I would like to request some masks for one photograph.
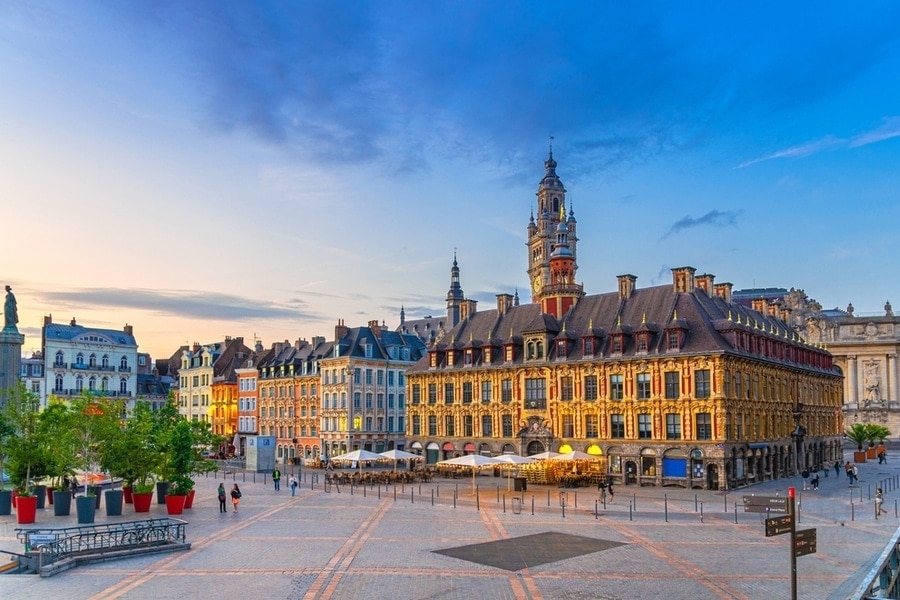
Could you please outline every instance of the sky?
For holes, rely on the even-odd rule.
[[[185,344],[242,336],[249,345],[332,335],[338,319],[353,327],[375,320],[397,328],[401,306],[408,319],[444,314],[454,252],[465,294],[489,310],[500,292],[528,295],[526,228],[550,146],[578,224],[578,279],[588,294],[615,291],[617,274],[636,274],[638,288],[669,283],[674,267],[691,266],[735,287],[797,287],[829,309],[853,303],[857,314],[883,314],[885,300],[900,306],[900,8],[897,2],[723,2],[341,1],[233,1],[8,0],[0,5],[0,283],[14,287],[25,354],[39,349],[42,318],[112,329],[132,324],[140,350],[163,359]]]

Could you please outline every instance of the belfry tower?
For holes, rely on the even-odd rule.
[[[573,284],[577,265],[577,249],[576,222],[572,208],[566,218],[566,191],[556,172],[557,163],[553,158],[551,146],[548,158],[544,163],[545,174],[539,185],[537,192],[537,219],[533,212],[527,228],[528,264],[528,273],[531,285],[532,302],[540,301],[541,293],[552,281],[551,266],[551,255],[558,242],[558,228],[561,223],[565,226],[565,242],[571,262],[568,276]]]

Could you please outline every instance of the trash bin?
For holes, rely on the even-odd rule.
[[[522,477],[513,477],[514,483],[514,491],[527,491],[527,482],[526,478]]]

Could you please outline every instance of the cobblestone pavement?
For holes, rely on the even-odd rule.
[[[800,528],[817,528],[817,553],[798,558],[798,598],[810,600],[842,598],[899,526],[900,465],[868,463],[860,465],[860,485],[849,488],[846,475],[822,477],[819,491],[803,491],[800,478],[765,483],[729,493],[677,489],[617,486],[614,501],[603,507],[595,490],[532,486],[524,493],[507,492],[507,481],[487,475],[477,477],[478,495],[474,496],[470,479],[438,480],[431,484],[325,491],[316,471],[302,470],[301,488],[293,498],[284,485],[277,493],[258,473],[229,473],[224,477],[242,482],[243,498],[239,512],[219,513],[215,490],[221,478],[199,479],[194,507],[184,513],[191,550],[87,565],[45,579],[32,575],[0,575],[0,597],[24,596],[69,599],[267,598],[272,599],[610,599],[781,599],[790,597],[789,536],[765,537],[763,515],[742,512],[743,495],[785,495],[790,484],[798,488]],[[512,571],[437,553],[445,549],[548,532],[588,537],[613,543],[593,545],[607,549]],[[0,550],[20,551],[14,515],[0,518]],[[54,518],[51,510],[39,511],[36,527],[76,525],[74,516]],[[884,487],[889,516],[876,519],[873,498],[876,486]],[[104,517],[102,508],[97,514],[97,523],[135,520],[127,504],[124,517]],[[165,516],[165,506],[154,504],[150,516]],[[521,510],[514,511],[513,496],[522,497]],[[567,507],[560,506],[560,492],[566,492]]]

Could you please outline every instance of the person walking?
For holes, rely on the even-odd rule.
[[[848,461],[844,464],[845,471],[849,481],[849,486],[853,486],[854,478],[853,471],[854,465]]]
[[[298,486],[298,482],[296,478],[292,475],[291,475],[289,479],[289,485],[291,492],[291,496],[295,496],[295,493]]]
[[[835,461],[833,467],[835,471],[836,477],[839,476],[840,469],[840,465],[839,461]]]
[[[876,510],[876,518],[883,514],[888,514],[888,511],[883,509],[884,497],[882,488],[878,487],[876,490],[875,499],[874,499]]]
[[[815,472],[812,477],[810,481],[810,483],[812,487],[812,489],[817,491],[819,488],[819,483],[820,481],[818,472]]]
[[[227,512],[226,503],[226,492],[225,488],[224,483],[220,483],[217,490],[218,499],[219,503],[220,513],[224,513]]]
[[[274,489],[277,491],[280,490],[280,484],[281,474],[280,470],[276,467],[273,471],[272,476],[274,485]]]
[[[609,500],[610,504],[612,502],[614,498],[613,483],[611,479],[607,480],[607,491],[609,496]]]
[[[238,484],[234,483],[233,487],[230,493],[232,501],[233,507],[234,512],[237,512],[239,507],[240,501],[242,495]]]

